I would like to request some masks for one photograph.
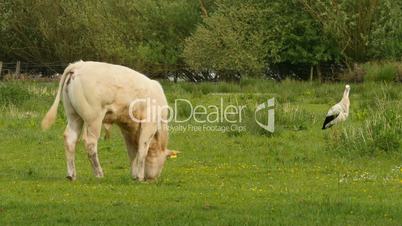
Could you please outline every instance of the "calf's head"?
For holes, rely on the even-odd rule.
[[[162,170],[166,160],[172,153],[170,150],[166,149],[156,149],[155,150],[153,146],[151,146],[148,152],[147,159],[146,157],[145,172],[145,179],[149,180],[156,179],[160,174]]]

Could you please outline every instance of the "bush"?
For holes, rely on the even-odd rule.
[[[359,64],[355,64],[353,70],[351,71],[346,71],[342,74],[339,77],[341,81],[354,82],[363,82],[364,77],[366,73],[364,66],[365,65]]]
[[[383,63],[379,63],[373,62],[375,63],[367,63],[363,66],[365,69],[366,73],[364,77],[365,82],[366,81],[387,81],[389,82],[397,80],[398,74],[398,68],[396,63],[389,62]]]
[[[397,79],[396,77],[397,81],[402,82],[402,63],[399,63],[396,65],[397,69]]]

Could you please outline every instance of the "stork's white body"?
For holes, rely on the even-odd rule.
[[[341,101],[330,108],[326,116],[322,129],[326,129],[334,125],[344,121],[348,118],[349,114],[349,110],[350,104],[349,98],[350,86],[346,85],[342,100]]]

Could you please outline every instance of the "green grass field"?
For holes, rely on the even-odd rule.
[[[247,105],[247,109],[243,123],[247,131],[214,132],[208,131],[175,131],[170,134],[169,148],[181,151],[177,158],[168,160],[158,181],[140,183],[131,179],[127,155],[118,127],[113,127],[111,140],[101,140],[99,144],[100,161],[106,174],[104,179],[96,179],[93,175],[82,144],[78,146],[76,158],[77,181],[71,182],[65,179],[66,173],[63,144],[63,134],[65,119],[61,105],[56,123],[49,131],[42,132],[39,126],[41,119],[52,103],[57,84],[36,82],[4,82],[0,84],[0,225],[155,225],[401,225],[402,219],[402,84],[387,84],[375,83],[351,84],[351,113],[347,122],[324,131],[320,130],[327,110],[342,98],[344,84],[325,84],[289,81],[279,83],[260,80],[246,80],[238,84],[231,83],[175,84],[162,82],[170,104],[177,98],[186,98],[195,104],[219,104],[221,98],[228,104]],[[272,135],[254,124],[253,113],[256,105],[275,96],[276,130]],[[185,117],[190,110],[187,105],[179,108],[179,117]],[[182,126],[197,124],[193,120]],[[262,120],[267,116],[259,115]]]

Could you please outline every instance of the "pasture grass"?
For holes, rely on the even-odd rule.
[[[76,158],[78,181],[70,182],[63,178],[66,174],[63,145],[63,132],[65,125],[65,118],[61,106],[56,124],[47,132],[42,132],[39,126],[41,119],[53,101],[57,83],[23,82],[0,82],[0,225],[240,225],[399,225],[402,220],[402,104],[402,88],[400,84],[373,83],[351,84],[351,113],[347,122],[324,131],[320,130],[327,110],[341,98],[345,84],[327,84],[287,81],[279,83],[262,80],[247,80],[239,83],[162,83],[170,103],[179,98],[189,99],[192,104],[220,104],[221,97],[226,104],[246,105],[245,118],[239,125],[245,126],[246,131],[230,131],[226,132],[177,130],[170,133],[169,148],[181,151],[177,158],[168,160],[161,177],[155,181],[142,183],[131,180],[125,148],[117,127],[113,127],[111,140],[101,140],[99,144],[100,160],[105,172],[105,179],[95,179],[82,144],[78,146]],[[257,105],[272,97],[276,97],[276,131],[272,134],[260,128],[254,121],[254,111]],[[191,112],[190,106],[181,105],[178,116],[185,119]],[[192,120],[181,126],[198,125]],[[173,123],[171,127],[178,127],[179,123]],[[264,120],[264,114],[258,118]]]

